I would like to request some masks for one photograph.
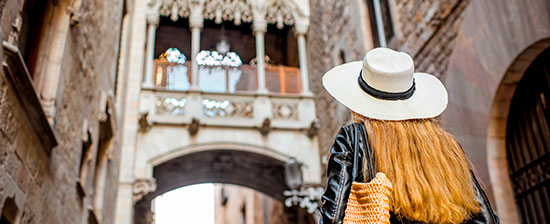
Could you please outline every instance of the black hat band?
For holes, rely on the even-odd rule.
[[[415,82],[413,78],[413,84],[407,91],[396,93],[386,92],[378,90],[374,88],[369,85],[363,80],[362,75],[362,69],[361,71],[358,78],[358,83],[361,89],[368,94],[376,98],[384,100],[405,100],[410,98],[414,93],[416,87],[415,86]]]

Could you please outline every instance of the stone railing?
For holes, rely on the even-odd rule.
[[[233,94],[217,93],[208,93],[197,91],[177,91],[157,89],[143,89],[141,93],[141,113],[146,115],[147,123],[152,124],[164,124],[183,125],[198,122],[202,125],[211,126],[241,127],[250,128],[300,129],[306,129],[310,128],[315,120],[315,111],[313,99],[310,97],[276,94],[260,95],[253,93],[237,93]]]
[[[247,64],[238,67],[218,66],[199,66],[198,75],[198,89],[204,92],[223,93],[231,94],[234,93],[249,93],[257,91],[258,85],[256,68]],[[183,64],[173,63],[157,59],[153,61],[153,71],[152,82],[155,89],[159,89],[175,91],[186,91],[190,89],[192,80],[191,73],[191,62],[188,61]],[[268,91],[273,94],[292,95],[300,95],[302,91],[300,68],[280,65],[272,65],[266,67],[266,86]]]

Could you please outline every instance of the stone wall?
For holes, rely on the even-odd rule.
[[[322,75],[333,67],[343,63],[362,59],[367,50],[372,48],[372,37],[370,31],[370,24],[368,20],[366,4],[361,0],[342,0],[338,1],[326,0],[312,1],[310,3],[311,17],[310,15],[311,24],[307,35],[308,47],[308,55],[310,83],[311,89],[315,96],[316,112],[321,124],[319,137],[323,167],[325,167],[331,144],[340,126],[351,119],[349,110],[335,100],[326,92],[322,86]]]
[[[392,17],[396,40],[391,47],[408,53],[414,58],[416,71],[427,72],[442,78],[447,69],[448,61],[453,49],[454,45],[453,41],[457,35],[458,29],[464,13],[463,13],[470,0],[421,1],[390,0],[390,5],[394,7]]]
[[[15,217],[7,217],[15,222],[13,218],[23,223],[92,223],[96,221],[103,223],[114,223],[114,199],[117,193],[119,162],[119,132],[114,99],[120,28],[123,0],[111,1],[94,0],[90,1],[62,1],[49,1],[42,31],[44,35],[38,55],[62,55],[62,61],[54,61],[59,67],[59,77],[56,81],[54,115],[48,123],[39,104],[34,104],[33,112],[28,111],[29,102],[39,102],[44,96],[39,93],[39,85],[56,73],[50,71],[42,75],[41,80],[30,80],[35,86],[24,90],[19,89],[7,71],[15,72],[24,77],[24,72],[10,62],[0,73],[0,163],[0,210],[3,214],[12,215],[9,210],[15,208]],[[17,46],[18,34],[17,23],[21,21],[20,13],[25,2],[21,0],[8,0],[3,2],[1,25],[4,41]],[[44,144],[42,133],[36,131],[38,127],[53,131],[58,146],[51,148]],[[62,42],[64,48],[52,49],[50,41],[55,42],[59,32],[66,41]],[[86,168],[85,180],[79,178],[82,152],[87,151],[83,164]],[[33,122],[34,117],[41,117],[46,126]],[[55,14],[50,11],[60,9],[65,14]],[[53,39],[46,36],[53,33]],[[4,59],[8,58],[4,53]]]

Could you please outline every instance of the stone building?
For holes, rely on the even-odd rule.
[[[208,0],[134,0],[129,11],[130,19],[123,22],[120,62],[126,80],[125,99],[120,187],[117,202],[117,224],[154,222],[150,202],[157,196],[171,190],[189,185],[209,182],[241,185],[265,193],[281,203],[293,195],[290,200],[309,200],[304,191],[321,187],[321,170],[314,99],[309,87],[306,33],[309,25],[309,2],[304,0],[238,0],[230,1]],[[296,166],[293,172],[286,168],[292,160]]]
[[[503,223],[543,223],[549,218],[548,175],[548,148],[546,144],[550,140],[547,108],[548,93],[550,30],[550,3],[544,0],[524,1],[455,0],[433,1],[377,0],[372,1],[356,0],[336,1],[320,0],[320,4],[311,4],[311,20],[317,22],[311,24],[308,34],[311,88],[316,97],[317,113],[321,121],[319,137],[322,151],[320,155],[326,155],[337,127],[349,119],[349,111],[331,99],[323,89],[320,82],[322,75],[332,67],[347,61],[358,60],[372,47],[383,45],[409,53],[413,56],[417,71],[429,72],[439,77],[446,86],[449,93],[449,106],[441,117],[444,127],[458,138],[474,167],[474,172],[481,181]]]
[[[2,42],[0,57],[1,64],[0,77],[0,223],[114,223],[114,204],[111,200],[117,196],[120,155],[120,119],[117,108],[119,101],[117,62],[119,51],[121,21],[125,13],[123,0],[104,1],[100,0],[79,1],[75,0],[41,1],[37,0],[7,0],[0,2],[0,38]]]
[[[215,190],[214,201],[214,216],[215,224],[301,224],[305,224],[316,223],[313,217],[304,209],[299,209],[289,208],[279,201],[267,195],[256,190],[229,184],[214,184]]]

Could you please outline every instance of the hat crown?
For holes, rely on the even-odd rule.
[[[414,78],[414,63],[412,58],[407,54],[403,52],[399,52],[386,48],[376,48],[369,51],[365,56],[363,60],[362,71],[362,78],[368,85],[377,90],[385,92],[396,93],[404,92],[408,90],[413,86]]]

